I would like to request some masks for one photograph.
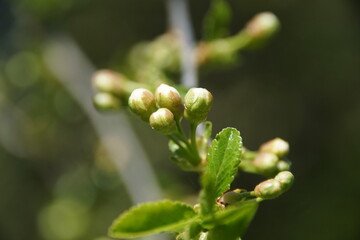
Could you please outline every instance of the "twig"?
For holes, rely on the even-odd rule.
[[[193,35],[193,31],[191,26],[190,17],[188,11],[188,7],[187,0],[168,0],[167,3],[168,13],[170,28],[177,33],[180,39],[181,47],[181,57],[182,77],[181,82],[183,86],[190,87],[196,87],[198,84],[197,72],[195,62],[195,44]]]
[[[195,62],[196,55],[195,54],[195,49],[196,45],[192,30],[190,17],[188,9],[188,4],[187,0],[168,0],[167,3],[168,15],[170,27],[173,30],[177,33],[180,39],[181,45],[181,61],[182,75],[181,82],[183,86],[190,87],[198,87],[198,81],[197,70]],[[204,125],[200,124],[197,129],[197,135],[200,135],[204,130]]]

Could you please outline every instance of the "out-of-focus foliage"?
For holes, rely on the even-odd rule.
[[[226,0],[213,0],[209,10],[206,16],[205,17],[203,27],[203,36],[205,40],[212,40],[220,38],[227,37],[229,34],[229,29],[231,17],[232,12],[228,3]]]
[[[13,2],[31,13],[44,20],[52,20],[57,19],[57,20],[65,15],[78,9],[85,6],[92,0],[10,0]]]

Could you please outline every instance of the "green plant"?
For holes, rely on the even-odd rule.
[[[153,203],[144,203],[132,208],[118,217],[110,227],[109,236],[116,238],[131,238],[163,232],[175,232],[179,240],[201,239],[216,240],[224,239],[235,240],[242,236],[253,218],[261,201],[276,198],[289,189],[293,183],[294,177],[290,171],[290,163],[284,159],[289,150],[289,144],[278,137],[261,145],[258,151],[250,151],[243,146],[240,132],[233,128],[225,128],[212,139],[212,123],[206,120],[214,98],[209,91],[203,88],[194,88],[188,89],[183,86],[174,84],[173,80],[180,70],[180,45],[178,35],[170,31],[151,42],[137,46],[131,51],[126,76],[109,70],[101,70],[94,75],[93,81],[95,88],[99,91],[94,98],[94,105],[101,110],[117,110],[123,107],[127,107],[155,130],[169,138],[169,149],[173,153],[171,160],[184,170],[199,172],[202,189],[199,196],[199,203],[193,206],[180,202],[165,200]],[[244,29],[234,36],[227,36],[226,26],[229,21],[228,8],[225,1],[215,1],[207,17],[205,40],[199,43],[196,49],[196,63],[199,68],[215,68],[219,66],[230,66],[238,63],[238,51],[257,47],[265,43],[277,30],[279,26],[278,19],[271,13],[260,13],[246,25]],[[230,185],[239,170],[262,175],[268,179],[260,183],[252,190],[238,189],[230,190]],[[188,121],[189,133],[185,133],[183,126],[184,121]],[[203,130],[197,136],[197,130],[200,125]]]

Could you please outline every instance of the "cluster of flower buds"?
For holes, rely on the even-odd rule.
[[[290,172],[288,171],[284,171],[279,173],[275,176],[275,177],[262,182],[255,187],[254,191],[254,195],[262,199],[271,199],[275,198],[279,196],[290,188],[293,183],[294,179],[294,175]]]
[[[166,71],[175,72],[179,71],[180,61],[179,52],[180,48],[180,44],[178,35],[174,31],[170,31],[156,38],[152,42],[141,43],[134,47],[130,53],[129,58],[131,67],[136,70],[137,69],[142,69],[139,71],[143,71],[143,68],[150,66],[156,69]],[[155,80],[155,78],[150,78]]]
[[[178,121],[184,116],[191,124],[198,124],[205,120],[212,104],[212,96],[210,92],[203,88],[193,88],[189,90],[185,97],[183,102],[179,93],[175,88],[165,84],[161,84],[156,90],[154,96],[149,90],[143,89],[135,89],[130,96],[128,103],[131,110],[145,121],[149,122],[151,127],[155,130],[163,134],[168,135],[174,134],[177,130],[176,123]]]
[[[100,110],[117,110],[121,108],[121,100],[120,96],[124,93],[124,77],[121,75],[110,70],[101,70],[96,72],[93,76],[92,80],[94,88],[100,92],[94,96],[93,101],[96,108]]]
[[[240,165],[240,166],[244,171],[261,174],[265,176],[273,176],[279,172],[286,171],[290,169],[290,163],[287,161],[281,159],[286,156],[289,151],[289,144],[284,140],[279,138],[275,138],[261,145],[258,152],[251,152],[246,150],[244,155],[245,157]]]
[[[92,80],[93,87],[99,92],[94,95],[93,101],[97,109],[106,111],[107,110],[116,110],[120,109],[123,104],[124,100],[129,96],[132,91],[140,86],[138,83],[129,81],[126,77],[120,74],[110,70],[104,69],[105,70],[100,70],[94,73]]]

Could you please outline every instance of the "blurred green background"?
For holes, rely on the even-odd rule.
[[[116,216],[133,204],[124,183],[106,154],[87,114],[50,69],[44,51],[53,35],[61,33],[71,37],[96,68],[118,68],[123,63],[130,48],[139,41],[150,40],[167,30],[167,15],[164,0],[0,0],[0,240],[72,240],[105,239],[107,228]],[[294,187],[278,199],[263,203],[245,238],[249,240],[270,239],[296,240],[301,239],[351,240],[360,239],[360,67],[360,2],[355,0],[327,0],[299,1],[261,0],[251,1],[229,0],[233,13],[230,33],[237,33],[254,14],[263,11],[273,11],[282,22],[282,28],[277,37],[261,50],[242,54],[242,66],[199,74],[200,85],[210,90],[216,99],[210,117],[216,132],[227,126],[235,127],[241,131],[246,147],[256,149],[262,143],[274,137],[282,137],[291,143],[290,155],[296,180]],[[182,200],[193,203],[199,187],[196,175],[183,172],[167,159],[170,155],[165,138],[153,131],[135,117],[128,115],[145,149],[164,197]],[[196,38],[200,40],[203,19],[209,7],[210,0],[189,1]],[[242,173],[233,186],[251,189],[261,178]]]

